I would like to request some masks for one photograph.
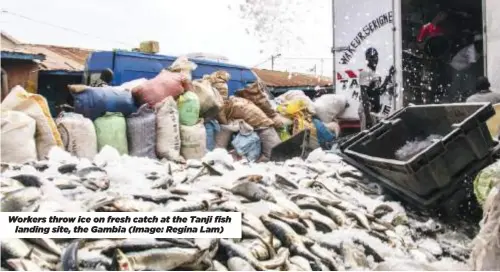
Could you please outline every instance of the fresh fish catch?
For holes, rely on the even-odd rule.
[[[466,267],[470,252],[467,246],[472,240],[458,229],[449,227],[435,218],[416,216],[398,203],[367,186],[363,174],[339,160],[331,160],[326,154],[313,162],[295,159],[280,163],[220,162],[215,154],[229,155],[224,151],[218,150],[208,154],[211,160],[191,161],[186,164],[125,156],[113,161],[102,162],[71,159],[71,163],[57,158],[21,165],[2,163],[0,191],[2,212],[52,212],[57,211],[112,212],[236,211],[242,213],[242,239],[95,239],[91,240],[63,239],[5,239],[1,241],[2,269],[22,271],[33,270],[164,270],[211,270],[215,271],[240,270],[253,271],[276,270],[280,271],[343,270],[385,270],[400,267],[439,270],[462,269]]]

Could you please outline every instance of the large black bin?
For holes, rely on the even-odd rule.
[[[492,139],[485,122],[496,113],[490,103],[457,103],[455,104],[425,105],[409,106],[395,113],[368,130],[361,132],[341,145],[340,148],[344,155],[364,166],[393,183],[410,195],[414,195],[420,198],[425,198],[457,181],[456,177],[469,167],[485,159],[497,143]],[[395,152],[408,141],[413,140],[418,137],[424,139],[433,133],[444,137],[405,161],[396,160]]]

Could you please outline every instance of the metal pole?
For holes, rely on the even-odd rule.
[[[323,76],[324,61],[323,57],[321,60],[321,74],[319,75]]]
[[[273,54],[271,57],[271,70],[274,70],[274,61],[275,57]]]

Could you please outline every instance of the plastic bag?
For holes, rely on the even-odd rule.
[[[182,94],[186,90],[191,88],[190,84],[190,80],[184,75],[179,73],[174,73],[166,70],[162,70],[157,76],[145,82],[139,86],[134,88],[132,92],[137,104],[140,105],[147,103],[152,107],[164,100],[166,97],[171,96],[175,98]]]
[[[127,136],[128,148],[130,156],[145,157],[155,159],[157,158],[156,153],[156,112],[146,104],[141,106],[137,112],[132,114],[126,119],[127,123]]]
[[[293,123],[294,122],[290,119],[285,117],[278,113],[277,113],[272,120],[273,120],[275,129],[276,128],[279,129],[284,126],[291,126]]]
[[[179,116],[181,125],[190,126],[195,125],[198,121],[200,114],[200,101],[198,97],[195,93],[188,91],[179,97],[178,102]]]
[[[189,61],[189,59],[185,56],[181,56],[176,59],[168,69],[169,71],[183,74],[188,80],[192,80],[192,71],[196,69],[197,65],[193,62]]]
[[[331,122],[344,112],[348,104],[346,96],[335,94],[324,94],[318,98],[314,101],[314,105],[316,113],[316,115],[322,122],[327,123]]]
[[[1,104],[2,110],[7,110],[20,111],[25,113],[36,121],[36,129],[35,138],[37,149],[38,158],[41,160],[46,157],[53,146],[63,147],[62,139],[55,123],[51,116],[47,101],[42,95],[28,93],[20,86],[15,86],[10,92]]]
[[[291,117],[293,117],[301,112],[303,112],[307,110],[307,102],[302,99],[297,99],[295,100],[291,100],[284,103],[278,106],[278,112],[283,115]]]
[[[192,126],[187,126],[181,125],[181,154],[186,160],[190,159],[194,159],[201,160],[206,152],[206,133],[205,128],[203,124],[203,119],[201,119],[196,125]]]
[[[101,117],[97,118],[94,122],[97,138],[98,146],[98,150],[101,151],[103,147],[107,145],[112,147],[116,149],[121,155],[128,154],[127,131],[126,121],[122,113],[113,113],[107,112]]]
[[[279,135],[280,139],[282,142],[287,140],[292,137],[291,136],[286,126],[283,127],[279,129],[278,130]]]
[[[157,131],[156,129],[157,136],[156,149],[157,155],[160,159],[165,158],[172,161],[181,162],[186,161],[180,155],[181,143],[180,132],[179,115],[176,102],[172,97],[168,97],[156,105],[156,121]]]
[[[316,114],[314,104],[312,101],[303,91],[299,90],[291,90],[277,97],[275,100],[279,101],[279,104],[285,103],[289,101],[296,100],[303,100],[306,105],[308,110],[310,114]]]
[[[474,185],[474,193],[479,203],[483,205],[491,189],[499,184],[500,184],[500,161],[498,161],[481,170],[477,175],[473,183]]]
[[[65,150],[75,157],[93,159],[97,154],[97,139],[94,125],[90,119],[86,118],[82,114],[62,112],[56,120],[57,127],[61,135],[61,136]]]
[[[329,122],[324,124],[328,130],[332,133],[333,133],[336,138],[340,137],[341,131],[341,129],[338,123],[336,122]]]
[[[74,104],[75,112],[83,115],[83,116],[94,120],[107,112],[117,112],[121,113],[125,116],[128,116],[137,110],[134,100],[130,92],[120,88],[114,87],[107,86],[103,87],[86,87],[83,91],[72,93],[74,100]]]
[[[246,157],[250,161],[256,161],[260,157],[261,151],[261,146],[260,139],[257,133],[253,132],[247,134],[238,133],[234,139],[232,140],[232,144],[236,151],[238,155]]]
[[[313,118],[312,120],[315,126],[317,133],[317,137],[318,143],[323,149],[327,149],[331,148],[331,144],[336,139],[335,134],[331,133],[327,127],[326,127],[322,121],[316,118]]]
[[[295,115],[295,117],[293,121],[294,123],[292,129],[292,135],[295,135],[300,132],[306,129],[310,129],[310,135],[309,140],[308,147],[313,150],[319,147],[319,145],[317,137],[317,131],[315,126],[310,115],[306,113],[307,114],[299,114]]]
[[[2,162],[9,163],[24,163],[37,160],[37,151],[35,139],[36,125],[36,121],[25,113],[17,111],[2,111],[1,114],[1,150],[0,148]]]

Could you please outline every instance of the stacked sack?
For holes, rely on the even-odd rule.
[[[268,95],[268,91],[264,83],[258,80],[256,82],[249,85],[244,89],[236,92],[234,95],[240,98],[244,98],[257,107],[261,111],[254,111],[254,116],[263,121],[259,126],[252,125],[251,121],[246,121],[256,129],[261,142],[262,148],[263,159],[270,159],[272,149],[282,141],[276,130],[281,130],[286,126],[291,124],[291,121],[285,118],[274,109],[271,104]]]
[[[315,114],[314,104],[309,97],[305,95],[303,91],[297,90],[291,90],[276,98],[279,103],[278,112],[281,114],[292,120],[292,125],[290,131],[291,135],[295,135],[306,129],[310,131],[310,136],[308,145],[309,149],[315,149],[320,146],[317,135],[317,129],[313,121],[313,117]]]
[[[137,111],[137,107],[134,99],[131,93],[124,88],[107,86],[101,87],[94,87],[82,85],[68,85],[69,89],[74,99],[74,112],[93,122],[95,130],[94,134],[96,139],[97,147],[96,152],[99,152],[104,146],[108,145],[115,148],[121,154],[129,154],[127,135],[126,117]],[[68,132],[68,139],[78,139],[78,131],[72,130]],[[89,127],[86,133],[91,136],[92,133]],[[69,148],[68,152],[73,153],[73,148]],[[87,121],[79,119],[82,123]],[[89,147],[80,147],[84,149]]]
[[[215,138],[216,134],[220,131],[220,126],[216,118],[219,111],[222,107],[225,99],[227,99],[228,91],[227,82],[230,78],[228,73],[224,71],[218,71],[209,75],[205,75],[202,79],[193,81],[193,90],[198,96],[200,100],[200,115],[205,121],[204,125],[206,132],[206,147],[208,151],[212,151],[216,147]]]
[[[284,140],[289,137],[290,132],[293,136],[305,129],[310,130],[311,134],[309,145],[309,149],[315,149],[319,147],[326,149],[330,149],[333,142],[340,134],[340,128],[336,119],[345,109],[348,105],[347,100],[344,96],[333,94],[326,94],[319,97],[314,102],[300,90],[292,90],[276,98],[277,102],[279,103],[278,112],[293,120],[293,124],[291,129],[283,130],[280,131],[280,137]]]
[[[346,100],[339,96],[325,95],[313,102],[301,91],[289,91],[277,99],[281,104],[277,110],[271,105],[266,87],[260,80],[237,92],[235,96],[228,97],[229,74],[224,71],[218,71],[197,80],[191,80],[196,65],[182,56],[152,79],[139,79],[117,86],[92,87],[84,85],[69,85],[69,89],[74,98],[74,113],[62,112],[55,121],[51,118],[46,100],[42,96],[28,93],[18,85],[11,91],[2,104],[2,155],[4,161],[22,163],[46,157],[53,146],[63,147],[74,156],[92,159],[106,145],[113,147],[121,154],[142,157],[165,159],[181,163],[188,159],[201,159],[207,151],[216,148],[226,148],[231,144],[238,156],[245,157],[250,161],[270,159],[272,149],[282,141],[305,129],[313,130],[313,139],[310,144],[310,148],[325,147],[338,135],[339,129],[335,119],[347,106]],[[12,152],[18,148],[11,139],[22,139],[23,145],[19,152]]]
[[[218,117],[219,123],[222,125],[227,125],[236,120],[242,120],[252,127],[252,128],[259,137],[262,147],[262,160],[270,159],[272,148],[281,142],[277,133],[274,127],[275,125],[273,120],[267,116],[265,112],[261,108],[251,101],[241,97],[234,96],[228,98],[225,102],[223,107],[220,111]],[[223,145],[228,145],[225,143],[220,143]],[[223,133],[227,133],[225,130]]]
[[[41,95],[29,93],[20,86],[17,86],[12,89],[4,100],[1,105],[2,111],[2,146],[2,161],[7,162],[26,162],[32,160],[42,160],[46,158],[51,148],[55,146],[63,147],[63,145],[61,137],[56,125],[50,114],[49,108],[46,99]],[[35,130],[33,135],[33,120],[35,123]],[[35,150],[33,150],[33,139],[35,143]],[[18,142],[15,145],[14,141]]]
[[[37,160],[37,147],[35,139],[36,127],[36,120],[25,113],[20,111],[2,110],[1,115],[1,156],[2,162],[13,163],[18,163],[20,164]]]
[[[154,111],[155,118],[148,118],[148,120],[155,120],[155,132],[150,132],[156,134],[156,139],[150,139],[150,142],[157,142],[155,147],[157,157],[179,162],[183,162],[187,159],[199,159],[205,154],[204,139],[204,127],[200,131],[199,120],[200,105],[198,96],[191,91],[193,87],[191,80],[192,77],[191,72],[196,68],[196,64],[192,63],[186,57],[179,57],[168,69],[161,72],[154,78],[146,81],[131,90],[138,106],[144,107],[142,111]],[[150,156],[153,154],[149,151]]]
[[[94,125],[92,121],[80,114],[68,112],[61,112],[56,120],[57,127],[62,139],[64,149],[74,156],[81,158],[87,158],[92,160],[97,153],[98,147],[96,133]]]

